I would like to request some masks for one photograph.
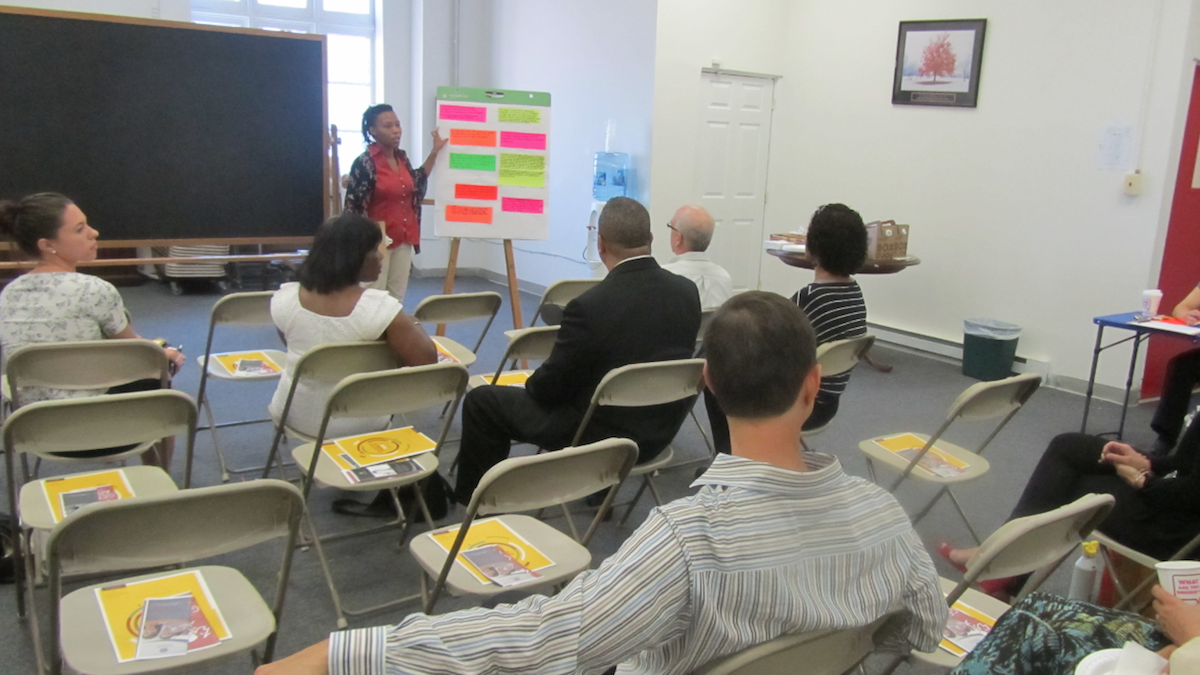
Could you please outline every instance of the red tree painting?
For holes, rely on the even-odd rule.
[[[933,76],[932,84],[937,84],[938,75],[949,76],[954,72],[957,58],[949,40],[949,33],[941,33],[925,47],[919,73],[924,76],[929,75]]]

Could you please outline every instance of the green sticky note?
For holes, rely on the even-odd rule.
[[[449,168],[456,169],[486,171],[496,171],[496,155],[486,154],[456,153],[451,153],[449,160]]]
[[[539,155],[512,153],[501,153],[498,180],[499,185],[541,188],[545,188],[545,156]]]
[[[538,124],[541,122],[540,115],[540,110],[533,109],[513,108],[506,108],[502,107],[498,109],[498,116],[499,122],[534,124]]]

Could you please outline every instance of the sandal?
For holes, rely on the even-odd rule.
[[[935,547],[935,551],[952,566],[960,572],[965,574],[967,570],[965,565],[954,562],[951,557],[951,553],[955,550],[948,542],[940,542]]]

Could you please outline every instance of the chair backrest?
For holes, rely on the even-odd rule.
[[[638,450],[636,443],[628,439],[610,438],[595,443],[542,454],[509,458],[490,468],[482,478],[472,497],[467,513],[482,515],[497,513],[525,511],[553,506],[578,499],[622,483],[637,460]]]
[[[274,295],[274,291],[233,293],[224,296],[215,303],[211,311],[210,328],[218,324],[241,325],[260,325],[273,323],[270,311],[270,303]]]
[[[1004,524],[985,540],[976,553],[967,563],[967,573],[957,589],[947,597],[951,605],[970,584],[977,581],[1017,576],[1040,570],[1022,589],[1019,599],[1036,588],[1066,556],[1072,552],[1112,510],[1115,500],[1110,494],[1088,494],[1071,503],[1045,513],[1014,519]]]
[[[545,308],[549,306],[562,308],[566,306],[569,302],[599,283],[603,279],[588,278],[586,279],[567,279],[558,281],[552,284],[547,288],[540,301],[534,317],[530,324],[531,326],[535,324],[540,315],[545,323],[552,324],[547,320]],[[557,320],[553,320],[553,324],[557,324]]]
[[[801,671],[806,675],[841,675],[856,667],[873,651],[881,640],[875,637],[891,630],[889,622],[898,613],[890,613],[865,626],[835,630],[810,631],[782,636],[711,661],[695,672],[696,675],[792,675]]]
[[[521,329],[512,332],[504,356],[500,361],[494,376],[498,377],[503,371],[506,363],[518,360],[544,360],[548,358],[558,337],[559,326],[540,326]]]
[[[5,375],[8,379],[15,407],[20,406],[19,387],[42,387],[67,390],[104,389],[142,379],[157,379],[165,386],[169,379],[169,361],[163,349],[157,344],[148,340],[123,339],[34,344],[21,347],[9,355]]]
[[[699,395],[703,388],[703,375],[704,359],[684,359],[633,364],[616,368],[607,373],[595,389],[590,405],[576,432],[572,445],[578,443],[597,408],[602,406],[639,407],[659,405],[682,400]],[[684,416],[678,420],[682,424]]]
[[[703,310],[702,308],[700,326],[697,336],[697,342],[703,342],[706,331],[714,316],[717,308],[708,308]]]
[[[64,574],[89,574],[178,564],[231,552],[290,534],[304,510],[299,489],[289,483],[272,478],[179,491],[165,495],[113,501],[81,510],[59,524],[51,531],[48,550],[51,569],[59,569]]]
[[[494,292],[473,293],[428,296],[419,304],[413,314],[416,320],[423,323],[444,324],[486,318],[487,320],[471,352],[478,351],[502,303],[501,294]]]
[[[293,376],[294,382],[303,379],[309,380],[338,381],[355,374],[400,368],[401,364],[387,343],[382,341],[362,342],[334,343],[316,347],[305,353],[298,361]]]
[[[874,335],[865,335],[859,337],[825,343],[819,346],[817,350],[817,359],[822,368],[822,377],[840,375],[853,369],[873,345],[876,339]]]
[[[406,413],[457,400],[464,393],[469,374],[465,367],[455,362],[428,365],[354,374],[346,377],[333,389],[326,404],[327,418],[339,418],[372,417]]]
[[[950,407],[947,419],[982,420],[1013,413],[1023,405],[1040,386],[1042,379],[1040,375],[1032,374],[1021,374],[995,381],[977,383],[967,388]]]

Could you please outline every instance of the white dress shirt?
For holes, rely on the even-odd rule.
[[[733,295],[732,281],[728,272],[710,260],[707,253],[691,251],[677,256],[661,267],[666,270],[689,279],[698,287],[702,309],[718,308]]]

